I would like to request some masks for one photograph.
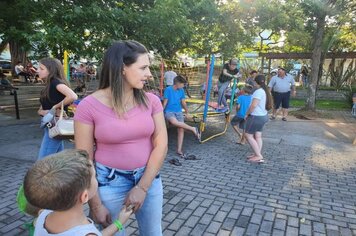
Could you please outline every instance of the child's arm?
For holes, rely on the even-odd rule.
[[[111,236],[115,234],[117,232],[122,230],[119,230],[120,226],[123,227],[124,223],[125,224],[133,212],[132,206],[131,208],[127,208],[124,206],[120,212],[117,220],[115,220],[113,224],[111,224],[106,228],[103,230],[102,231],[102,235],[105,236]]]
[[[163,110],[164,110],[168,102],[168,99],[165,98],[163,101]]]
[[[237,103],[236,107],[236,111],[237,113],[240,109],[240,105],[241,104]]]
[[[186,104],[185,99],[181,99],[181,104],[183,108],[184,109],[186,114],[188,114],[189,113],[188,108]]]

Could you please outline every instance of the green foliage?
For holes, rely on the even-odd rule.
[[[230,0],[225,1],[207,0],[129,0],[125,1],[71,0],[1,0],[0,9],[5,9],[0,16],[0,39],[4,41],[15,40],[24,51],[35,50],[35,57],[42,57],[50,53],[56,57],[61,58],[65,49],[79,57],[100,58],[107,47],[113,40],[128,39],[134,39],[142,43],[165,58],[173,58],[177,52],[182,52],[197,56],[204,56],[213,53],[221,53],[226,58],[237,56],[244,51],[264,51],[303,52],[312,50],[313,33],[315,29],[315,16],[327,14],[330,18],[326,32],[325,47],[333,51],[339,51],[346,48],[350,51],[355,50],[355,25],[349,13],[351,8],[352,1],[330,0],[303,0],[299,1],[289,0],[282,1],[278,0],[242,0],[238,1]],[[255,40],[265,30],[269,30],[273,41],[269,45],[261,44]],[[283,40],[282,48],[275,43]],[[89,30],[90,34],[84,34],[84,30]]]

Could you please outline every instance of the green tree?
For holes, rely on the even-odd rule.
[[[306,0],[301,3],[302,10],[306,16],[307,22],[313,26],[312,57],[310,83],[308,89],[308,96],[306,102],[306,110],[315,110],[316,106],[316,95],[319,78],[321,77],[323,58],[325,54],[329,49],[333,41],[329,41],[325,49],[325,32],[328,27],[338,27],[350,20],[353,13],[352,10],[353,1],[329,0],[325,1],[319,0]],[[323,50],[323,40],[324,42],[324,53]]]
[[[20,61],[24,63],[27,62],[27,53],[31,46],[30,35],[34,34],[34,28],[33,24],[35,8],[25,0],[11,1],[13,0],[2,0],[0,3],[0,9],[2,9],[2,13],[0,15],[0,27],[2,31],[0,34],[1,43],[0,48],[0,53],[4,50],[7,44],[9,44],[13,70],[18,61]]]

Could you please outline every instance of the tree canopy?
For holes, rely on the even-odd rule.
[[[323,13],[327,22],[324,40],[329,40],[328,50],[355,50],[355,42],[352,38],[355,31],[355,18],[352,14],[352,1],[345,1],[303,0],[299,1],[285,0],[243,0],[239,1],[227,0],[223,1],[209,0],[146,0],[142,1],[134,0],[123,1],[87,0],[20,0],[16,1],[4,0],[0,2],[1,9],[6,9],[0,17],[1,37],[0,51],[5,43],[12,42],[19,46],[17,50],[26,52],[30,50],[34,51],[38,56],[45,55],[49,52],[56,57],[61,58],[64,50],[68,50],[80,57],[100,57],[106,47],[114,40],[127,39],[135,39],[165,57],[174,57],[178,51],[198,55],[204,55],[214,53],[220,53],[227,57],[239,54],[243,51],[282,51],[286,52],[311,51],[317,17]],[[262,34],[267,29],[270,33],[268,43],[262,43],[268,38],[263,38]]]

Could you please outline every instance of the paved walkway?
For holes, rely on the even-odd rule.
[[[192,135],[186,134],[185,149],[203,159],[195,161],[183,161],[183,165],[179,167],[169,165],[168,160],[174,156],[176,134],[174,129],[169,129],[169,153],[161,172],[164,186],[164,194],[163,223],[164,235],[309,235],[356,235],[356,147],[350,144],[356,132],[356,119],[349,116],[347,112],[338,112],[337,120],[302,121],[291,118],[287,123],[279,120],[268,122],[264,132],[264,154],[266,162],[260,165],[248,163],[245,158],[250,151],[249,147],[235,144],[234,132],[229,128],[227,134],[204,144],[197,144]],[[36,159],[41,137],[41,132],[34,120],[28,119],[17,125],[8,125],[4,120],[0,125],[0,235],[28,235],[23,225],[31,219],[19,213],[15,201],[16,192],[26,171]],[[138,235],[136,221],[130,220],[127,226],[129,235]],[[70,143],[65,147],[73,147]]]

